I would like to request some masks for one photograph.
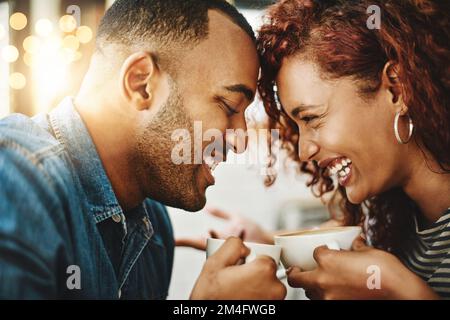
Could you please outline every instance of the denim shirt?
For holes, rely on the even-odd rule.
[[[21,115],[12,115],[0,121],[0,299],[163,299],[167,298],[173,262],[174,244],[172,227],[165,206],[149,198],[136,208],[126,213],[121,209],[90,136],[71,99],[67,98],[51,113],[31,118]]]

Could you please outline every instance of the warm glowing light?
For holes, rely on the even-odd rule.
[[[92,40],[93,36],[93,33],[91,29],[87,26],[82,26],[80,27],[79,27],[76,33],[76,35],[79,40],[79,42],[84,44],[88,43]]]
[[[63,40],[62,44],[63,48],[72,50],[74,51],[78,50],[78,49],[80,45],[78,38],[72,35],[67,35]]]
[[[62,48],[62,40],[54,34],[41,42],[41,46],[39,52],[33,56],[32,62],[32,82],[32,92],[35,99],[35,113],[48,111],[49,106],[53,104],[55,99],[59,97],[59,95],[65,92],[69,84],[68,77],[68,73],[70,64],[67,60],[64,53],[67,49]]]
[[[51,21],[47,19],[41,19],[39,20],[38,20],[35,26],[35,30],[37,34],[43,37],[47,37],[48,36],[52,33],[53,29],[53,25]]]
[[[35,64],[35,56],[32,54],[28,52],[26,52],[23,57],[24,63],[29,67],[33,67]]]
[[[35,54],[39,51],[41,42],[39,38],[35,36],[29,36],[24,40],[23,45],[23,46],[27,53]]]
[[[45,41],[45,51],[48,52],[53,53],[57,51],[61,48],[62,44],[62,40],[58,37],[55,36],[50,38]]]
[[[80,51],[76,51],[78,52],[75,52],[74,60],[72,61],[76,61],[74,62],[81,60],[83,56],[83,55]]]
[[[3,25],[0,25],[0,40],[1,40],[5,37],[6,33],[6,31]]]
[[[2,53],[2,57],[7,63],[11,63],[16,61],[17,60],[19,56],[19,52],[17,48],[15,46],[11,46],[11,45],[3,48]]]
[[[71,49],[63,48],[59,53],[61,58],[64,63],[64,64],[68,65],[74,61],[75,57],[75,51]]]
[[[27,18],[23,13],[19,12],[18,12],[11,15],[10,20],[10,25],[12,29],[17,30],[21,30],[25,28],[27,24],[28,23]]]
[[[10,75],[9,80],[9,84],[12,89],[20,90],[24,88],[26,85],[26,79],[24,75],[20,73],[14,73]]]
[[[77,23],[75,19],[72,15],[66,15],[62,16],[59,22],[59,26],[62,32],[68,33],[72,32],[76,29],[77,25]]]

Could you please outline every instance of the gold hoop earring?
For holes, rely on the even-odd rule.
[[[414,125],[412,119],[408,116],[410,115],[405,115],[408,117],[409,127],[408,137],[406,141],[403,141],[399,133],[398,123],[400,116],[400,111],[398,111],[395,116],[394,125],[394,131],[396,139],[397,139],[398,143],[402,144],[406,144],[410,141],[413,134],[414,129]]]

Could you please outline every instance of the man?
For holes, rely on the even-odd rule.
[[[173,260],[174,242],[170,222],[163,204],[194,211],[201,209],[205,203],[205,190],[215,182],[206,163],[179,165],[172,163],[171,152],[175,144],[171,137],[173,130],[184,128],[193,133],[193,121],[201,121],[204,131],[213,128],[221,130],[226,141],[225,129],[245,129],[244,111],[254,97],[259,66],[251,28],[240,14],[224,1],[184,0],[117,0],[105,15],[98,30],[96,51],[79,93],[74,99],[67,98],[52,113],[31,118],[15,115],[0,121],[0,298],[50,298],[163,299],[167,297]],[[284,298],[286,291],[275,275],[276,266],[270,258],[260,258],[249,264],[237,265],[249,252],[240,239],[229,240],[206,264],[192,292],[192,299]],[[234,149],[240,141],[230,141],[224,144]]]

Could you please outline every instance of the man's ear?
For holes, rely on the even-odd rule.
[[[403,97],[403,88],[399,78],[399,69],[398,64],[391,62],[387,62],[383,70],[382,77],[382,88],[389,92],[388,97],[389,101],[388,102],[394,106],[396,112],[401,111],[402,116],[407,112],[407,108],[404,102]]]
[[[139,52],[131,55],[126,59],[122,66],[120,76],[122,93],[126,100],[136,107],[136,109],[140,111],[149,109],[153,99],[154,90],[153,85],[156,81],[155,81],[160,75],[155,59],[149,52]]]

